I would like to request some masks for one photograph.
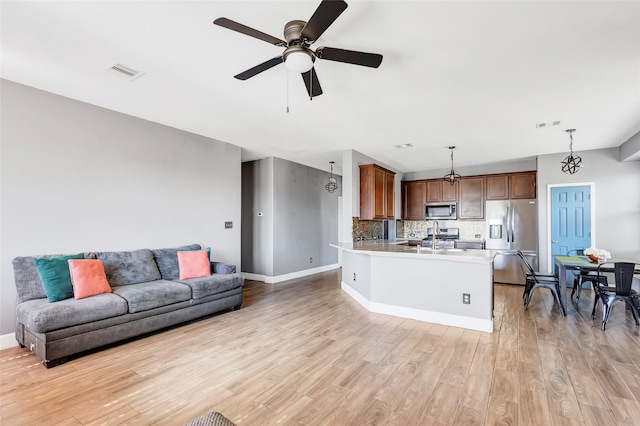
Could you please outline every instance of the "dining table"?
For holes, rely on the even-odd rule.
[[[560,298],[565,307],[567,306],[567,296],[566,294],[567,282],[566,278],[568,270],[587,271],[597,271],[601,263],[592,261],[588,256],[578,256],[554,255],[555,273],[558,277],[560,288]],[[614,258],[606,261],[604,266],[600,270],[603,272],[614,272],[614,263],[619,262],[627,262],[640,264],[640,262],[626,259],[618,259]],[[640,270],[635,270],[639,273],[640,273]]]

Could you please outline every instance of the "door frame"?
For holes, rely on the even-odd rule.
[[[550,271],[554,262],[552,252],[552,237],[551,239],[552,217],[551,213],[552,203],[551,196],[552,188],[563,187],[588,186],[590,187],[590,203],[591,225],[590,231],[591,235],[591,247],[597,247],[596,243],[595,208],[595,182],[577,182],[575,183],[547,184],[547,230],[546,234],[547,240],[548,268]]]

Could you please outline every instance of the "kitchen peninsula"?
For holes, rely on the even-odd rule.
[[[369,311],[441,324],[493,333],[493,259],[496,252],[489,250],[457,249],[433,250],[423,247],[413,247],[383,240],[330,244],[342,252],[342,289]]]

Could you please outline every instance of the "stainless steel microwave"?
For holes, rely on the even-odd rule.
[[[440,219],[457,220],[457,214],[456,203],[426,203],[425,206],[425,219]]]

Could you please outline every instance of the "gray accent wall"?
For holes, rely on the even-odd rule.
[[[541,272],[550,270],[549,258],[548,201],[548,185],[553,184],[595,184],[591,199],[595,206],[595,236],[591,236],[597,248],[605,249],[611,252],[613,257],[640,260],[640,161],[619,161],[620,155],[618,148],[575,152],[582,157],[583,168],[572,176],[561,171],[561,162],[569,153],[538,156],[538,189],[539,239],[539,262]]]
[[[16,295],[11,260],[17,256],[95,251],[111,251],[169,247],[195,243],[212,247],[212,257],[216,260],[240,265],[241,191],[241,151],[239,147],[4,80],[0,80],[1,98],[1,229],[0,336],[14,332]],[[233,229],[224,229],[224,221],[233,221]]]
[[[335,175],[339,188],[334,193],[328,193],[324,187],[329,178],[330,173],[274,157],[243,163],[242,168],[242,202],[243,218],[242,241],[242,271],[274,277],[330,265],[338,264],[338,252],[328,244],[338,240],[338,199],[342,190],[342,178]],[[263,215],[257,216],[260,211]]]

